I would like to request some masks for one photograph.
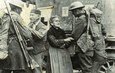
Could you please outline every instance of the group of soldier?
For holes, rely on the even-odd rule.
[[[49,21],[50,26],[49,30],[46,25],[41,22],[41,11],[37,9],[32,9],[30,13],[30,23],[26,27],[20,15],[22,9],[21,5],[10,3],[9,3],[11,10],[9,10],[7,6],[7,8],[8,14],[3,11],[2,15],[3,14],[0,18],[0,50],[1,54],[0,59],[0,69],[3,71],[0,73],[12,73],[10,72],[17,73],[42,73],[42,69],[44,58],[44,54],[47,50],[47,61],[46,72],[49,73],[73,73],[73,71],[71,59],[71,54],[68,49],[70,49],[74,50],[75,54],[77,54],[79,59],[79,64],[83,73],[97,73],[98,66],[102,63],[101,62],[105,61],[106,59],[105,45],[104,36],[106,36],[106,33],[104,28],[100,21],[100,18],[103,12],[96,8],[95,7],[87,10],[84,9],[85,5],[78,1],[71,3],[69,10],[73,15],[76,21],[75,22],[74,26],[75,26],[72,31],[70,36],[66,36],[66,35],[65,31],[61,28],[60,23],[61,19],[59,16],[55,15],[51,17]],[[74,48],[70,48],[71,46],[75,46]]]

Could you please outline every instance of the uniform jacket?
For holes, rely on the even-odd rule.
[[[41,22],[41,21],[38,23],[37,24],[38,21],[34,23],[30,22],[29,25],[30,29],[31,28],[33,39],[33,43],[34,47],[33,45],[34,48],[33,53],[36,54],[40,53],[46,50],[45,48],[45,44],[46,40],[45,41],[46,37],[47,36],[45,36],[48,30],[46,25]],[[33,29],[33,25],[36,25],[35,29]]]
[[[23,70],[27,67],[27,63],[26,62],[20,46],[17,38],[16,35],[15,31],[10,18],[8,14],[5,14],[2,19],[2,25],[7,25],[2,29],[6,30],[5,29],[7,30],[2,32],[7,34],[3,37],[7,37],[5,38],[9,41],[7,41],[8,45],[8,58],[4,60],[2,64],[3,64],[2,67],[2,69],[11,70]],[[23,37],[27,39],[31,37],[31,35],[29,34],[27,29],[23,26],[24,24],[22,19],[19,14],[15,13],[16,12],[11,12],[11,15],[13,20],[18,22],[17,26],[20,32],[20,33],[22,36]]]
[[[8,50],[7,46],[8,47],[7,43],[8,41],[7,42],[8,38],[8,28],[9,28],[7,24],[4,24],[4,21],[6,21],[5,18],[6,20],[5,15],[1,18],[0,19],[0,49],[6,51],[4,50]],[[3,19],[4,19],[4,20],[3,21]]]
[[[87,16],[83,15],[79,17],[76,21],[74,25],[74,28],[72,32],[72,37],[73,37],[76,42],[82,34],[82,33],[86,31],[86,27],[87,23],[86,17]]]
[[[93,44],[95,43],[93,43],[90,31],[89,30],[88,38],[89,36],[88,40],[86,40],[87,38],[86,34],[87,32],[87,27],[88,21],[86,20],[88,20],[86,15],[80,15],[82,16],[78,17],[77,21],[75,23],[75,27],[72,32],[72,37],[73,37],[75,41],[77,46],[76,45],[76,50],[80,52],[80,50],[85,53],[86,52],[92,50],[93,50]],[[92,55],[94,54],[90,54],[88,55]],[[88,49],[87,47],[88,44]],[[86,42],[87,42],[87,43],[86,44]]]

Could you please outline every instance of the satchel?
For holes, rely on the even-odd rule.
[[[94,46],[94,41],[93,43],[92,37],[89,33],[90,29],[90,23],[91,25],[90,20],[90,14],[91,13],[87,12],[87,27],[86,32],[83,33],[80,37],[77,42],[77,44],[81,49],[84,53],[88,51],[89,50],[93,50]]]
[[[87,35],[87,33],[83,33],[79,39],[78,38],[77,44],[81,49],[84,53],[88,51],[89,50],[93,50],[94,44],[94,42],[92,40],[91,35]]]

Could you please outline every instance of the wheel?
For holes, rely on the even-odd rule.
[[[108,60],[104,63],[99,66],[98,73],[115,73],[115,60],[109,60],[111,59]]]

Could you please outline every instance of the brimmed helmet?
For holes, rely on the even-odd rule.
[[[70,11],[74,9],[80,8],[84,8],[85,6],[79,1],[78,1],[71,3],[71,4],[69,8]]]

